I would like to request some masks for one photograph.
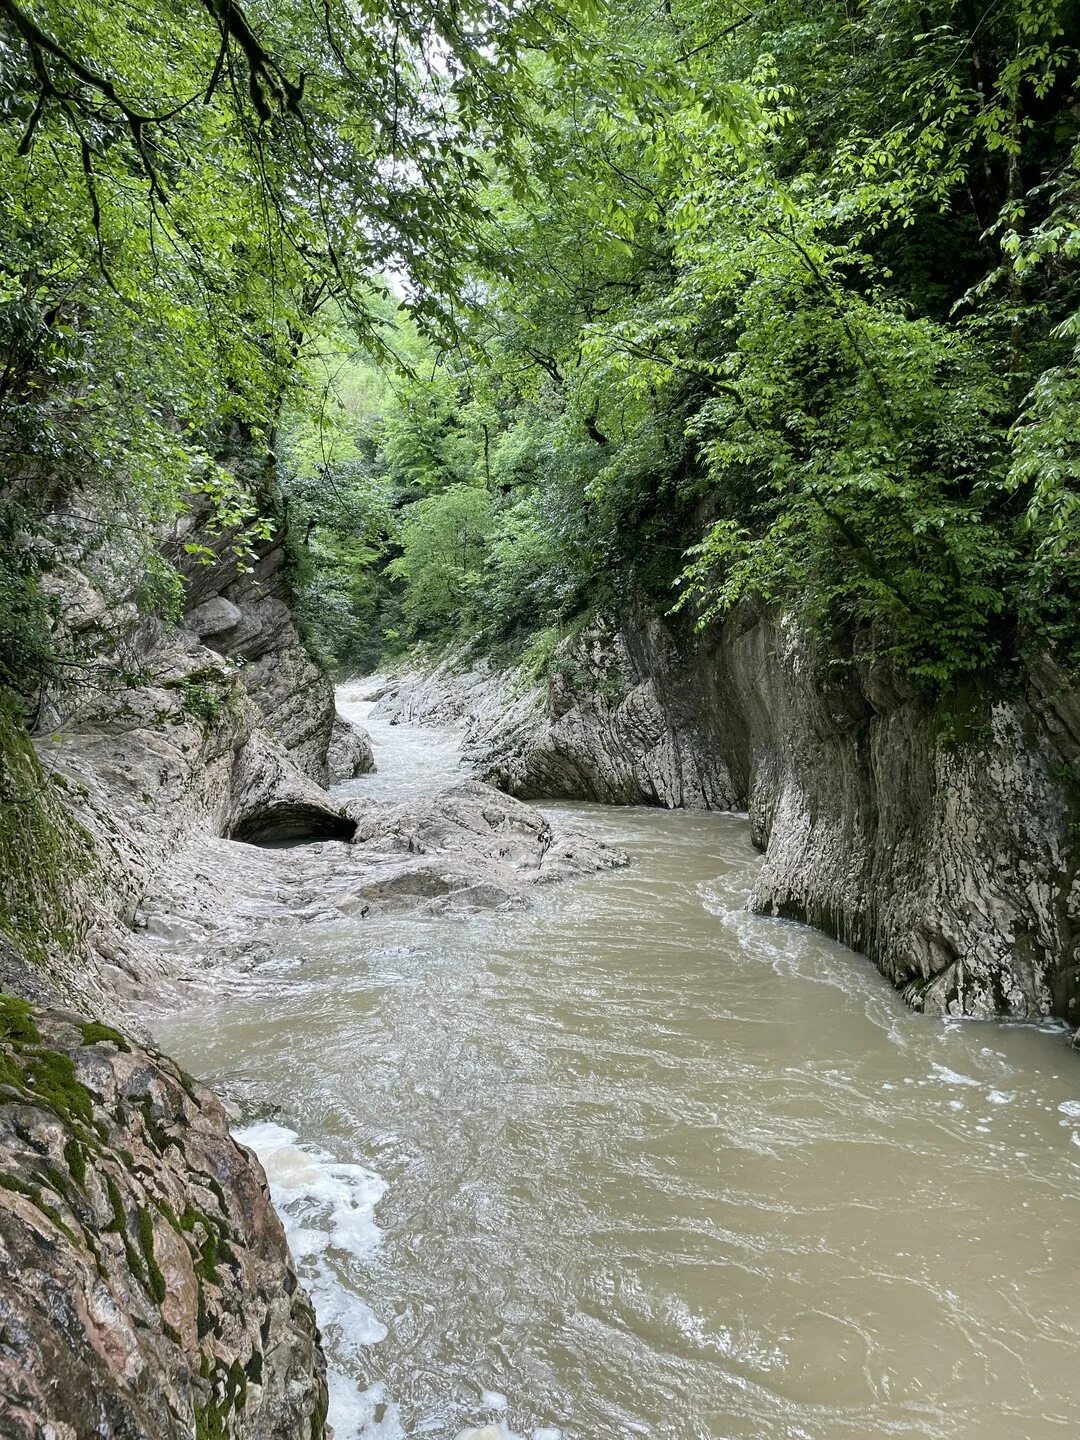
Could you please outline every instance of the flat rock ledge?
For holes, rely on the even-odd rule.
[[[357,821],[353,852],[371,869],[356,893],[365,902],[405,901],[420,896],[434,912],[523,906],[529,887],[630,864],[624,852],[575,830],[556,830],[542,812],[474,779],[447,788],[432,799],[379,809],[359,804],[353,812]]]
[[[328,1392],[312,1307],[297,1280],[259,1162],[229,1136],[227,1116],[216,1098],[157,1051],[73,1013],[0,996],[0,1432],[11,1440],[298,1440],[319,1440],[324,1435]]]
[[[237,969],[244,972],[270,952],[271,932],[279,926],[340,922],[342,918],[405,912],[464,916],[482,911],[525,908],[533,887],[628,865],[627,854],[574,829],[556,828],[542,812],[478,781],[466,780],[426,798],[403,804],[357,801],[345,808],[356,833],[351,842],[329,841],[274,849],[208,836],[177,858],[165,886],[141,913],[145,941],[158,950],[162,970],[188,982],[205,976],[216,985]]]

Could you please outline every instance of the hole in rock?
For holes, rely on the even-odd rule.
[[[281,803],[255,812],[243,818],[234,826],[229,835],[231,839],[270,848],[287,847],[327,840],[350,841],[356,832],[357,822],[343,815],[311,805],[300,803]]]

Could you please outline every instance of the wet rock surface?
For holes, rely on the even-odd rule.
[[[617,625],[600,623],[558,649],[545,684],[454,655],[422,676],[400,676],[378,704],[383,717],[423,723],[454,720],[464,727],[466,757],[476,772],[515,795],[749,810],[755,842],[766,854],[751,904],[760,911],[807,922],[869,955],[912,1004],[931,1013],[1028,1018],[1054,1015],[1080,1025],[1080,701],[1048,658],[1031,668],[1022,687],[975,698],[953,718],[880,666],[853,654],[841,671],[781,616],[743,613],[704,636],[679,635],[638,605]]]
[[[264,847],[208,836],[178,856],[168,889],[147,903],[145,941],[158,954],[160,967],[178,983],[225,984],[263,963],[273,951],[269,933],[277,926],[328,924],[394,911],[467,915],[478,911],[528,906],[530,888],[629,864],[625,853],[565,826],[556,829],[541,812],[478,781],[467,779],[423,800],[400,804],[361,801],[345,807],[356,828],[352,843],[331,841],[283,847]],[[175,984],[166,992],[169,1005],[178,1000]]]
[[[353,779],[376,770],[371,738],[362,728],[352,724],[337,712],[334,722],[327,759],[328,773],[328,783],[333,784]]]
[[[159,1053],[70,1011],[41,1009],[0,996],[0,1406],[3,1434],[13,1440],[121,1440],[226,1440],[319,1440],[326,1411],[325,1374],[311,1305],[299,1286],[261,1169],[253,1156],[229,1137],[227,1116],[215,1096]]]

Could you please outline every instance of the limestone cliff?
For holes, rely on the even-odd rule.
[[[467,750],[477,772],[515,794],[748,810],[763,860],[752,902],[756,909],[809,922],[869,955],[914,1006],[938,1013],[1026,1018],[1054,1015],[1080,1025],[1080,835],[1080,694],[1045,660],[1023,684],[983,696],[951,719],[885,670],[854,655],[838,666],[781,617],[745,613],[704,637],[676,631],[639,606],[617,623],[602,621],[561,647],[544,683],[453,657],[432,673],[401,680],[381,705],[399,718],[461,717]]]
[[[287,751],[295,765],[322,785],[327,782],[327,754],[334,722],[333,690],[329,679],[311,657],[296,627],[289,583],[284,526],[258,548],[253,565],[245,566],[230,547],[231,534],[208,532],[205,513],[196,503],[180,523],[169,550],[185,578],[185,610],[182,628],[213,652],[237,664],[241,682],[262,716],[267,733]],[[193,535],[215,558],[189,558],[183,544]]]
[[[569,798],[616,804],[656,804],[670,808],[736,808],[737,793],[723,756],[715,750],[688,693],[665,683],[675,664],[673,640],[655,617],[642,613],[639,625],[619,627],[601,618],[558,652],[542,685],[520,670],[500,672],[483,661],[452,654],[429,672],[407,678],[392,687],[380,702],[380,711],[392,720],[465,721],[465,759],[488,781],[521,798]]]
[[[50,922],[54,935],[42,972],[55,996],[100,1014],[122,1015],[125,1004],[159,992],[163,976],[161,957],[141,942],[142,910],[147,897],[167,891],[179,856],[207,835],[269,840],[305,836],[349,838],[355,826],[322,788],[335,718],[332,687],[306,651],[291,615],[282,539],[266,542],[248,571],[220,533],[194,530],[192,517],[171,544],[184,576],[184,609],[176,623],[153,612],[135,617],[129,604],[106,603],[93,574],[62,562],[48,576],[65,627],[92,659],[81,681],[45,697],[34,738],[41,774],[23,777],[27,796],[46,786],[57,832],[82,837],[83,863],[69,878],[65,924]],[[194,535],[213,557],[210,564],[186,559],[181,540]],[[18,944],[24,939],[10,924],[0,924]],[[40,884],[44,867],[40,860],[34,866]]]
[[[761,621],[728,629],[705,676],[704,707],[727,744],[749,807],[755,840],[765,852],[753,902],[758,909],[807,921],[868,954],[915,1006],[937,1013],[1030,1018],[1052,1015],[1080,1025],[1080,974],[1076,922],[1080,912],[1077,773],[1079,698],[1046,662],[1020,690],[987,695],[959,715],[937,709],[873,665],[853,663],[836,684],[823,681],[820,661],[804,638],[781,623]]]
[[[350,837],[357,825],[322,788],[335,715],[331,687],[308,654],[292,619],[282,542],[264,544],[250,571],[240,565],[225,536],[188,528],[212,563],[185,563],[183,608],[178,620],[138,606],[107,567],[59,555],[47,578],[75,664],[72,682],[40,695],[32,740],[10,695],[0,695],[0,937],[0,1034],[0,1430],[26,1440],[79,1440],[89,1435],[141,1440],[320,1440],[327,1408],[324,1366],[312,1309],[297,1281],[259,1162],[231,1140],[221,1104],[162,1055],[136,1039],[145,1002],[166,1003],[179,958],[148,935],[147,908],[190,881],[190,854],[215,838]]]

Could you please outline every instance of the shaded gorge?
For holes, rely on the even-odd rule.
[[[866,960],[805,928],[744,911],[757,860],[740,816],[566,804],[553,812],[634,855],[634,867],[539,888],[527,908],[460,917],[377,913],[275,926],[271,956],[211,1000],[156,1022],[158,1041],[195,1073],[263,1086],[277,1106],[239,1132],[263,1159],[332,1361],[331,1419],[338,1437],[452,1437],[473,1425],[535,1440],[652,1436],[670,1440],[916,1440],[1048,1440],[1072,1428],[1080,1319],[1076,1235],[1080,1212],[1080,1065],[1058,1029],[937,1020],[913,1014]],[[379,771],[340,787],[342,797],[410,798],[455,778],[458,743],[453,731],[371,725]],[[369,708],[344,694],[341,707],[356,720]]]

